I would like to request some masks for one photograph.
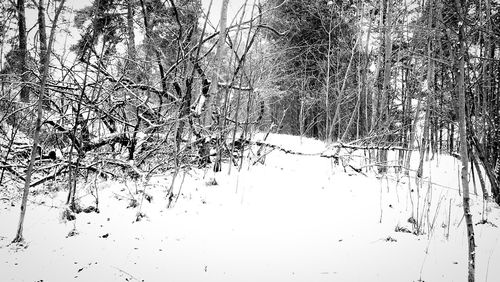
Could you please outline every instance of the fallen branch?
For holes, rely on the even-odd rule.
[[[23,181],[25,181],[25,179],[20,173],[13,169],[11,165],[8,163],[4,161],[1,161],[1,162],[4,166],[3,165],[2,169],[5,169]]]
[[[66,169],[67,169],[68,165],[67,164],[63,166],[62,166],[57,170],[53,173],[35,182],[31,183],[30,187],[34,187],[45,182],[49,180],[53,180],[54,179]]]
[[[335,148],[347,149],[362,150],[388,150],[397,151],[395,150],[402,151],[415,151],[415,149],[406,148],[397,146],[390,146],[392,145],[384,146],[374,146],[366,145],[368,146],[352,145],[340,143],[335,143],[337,144],[332,144],[328,147]]]
[[[121,144],[125,146],[129,143],[130,140],[126,133],[115,133],[102,137],[93,139],[89,144],[85,144],[83,148],[84,151],[90,151],[109,144],[109,145],[117,143]]]
[[[129,169],[130,172],[129,173],[132,178],[136,179],[145,178],[143,177],[147,174],[145,172],[141,171],[138,167],[133,164],[132,163],[118,160],[114,160],[108,159],[103,162],[114,165],[127,169]]]

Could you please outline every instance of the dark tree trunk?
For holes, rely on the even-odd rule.
[[[25,4],[24,0],[17,0],[18,24],[18,37],[19,41],[18,52],[18,56],[20,61],[22,86],[20,95],[21,101],[28,103],[30,99],[29,96],[30,91],[28,85],[26,85],[29,79],[28,73],[27,60],[28,53],[27,52],[27,34],[26,27],[25,8]]]

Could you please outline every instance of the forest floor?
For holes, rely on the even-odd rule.
[[[364,175],[332,163],[332,159],[288,154],[275,150],[268,155],[264,165],[258,163],[249,167],[247,159],[240,173],[234,166],[229,176],[226,163],[220,173],[193,170],[186,173],[179,200],[168,209],[166,195],[172,179],[171,175],[153,177],[147,185],[99,180],[81,186],[79,197],[83,208],[94,203],[95,199],[89,191],[98,187],[100,213],[79,213],[73,221],[61,220],[66,192],[41,193],[30,196],[24,231],[26,246],[9,244],[14,236],[19,214],[20,200],[0,199],[0,281],[432,281],[467,281],[467,242],[465,224],[462,214],[462,199],[458,191],[458,160],[448,156],[439,156],[425,165],[425,178],[418,187],[415,180],[391,171],[384,178],[368,171]],[[474,225],[476,237],[476,281],[500,281],[500,230],[500,208],[492,202],[484,204],[481,195],[471,197],[473,221],[477,223],[486,218],[486,223]],[[298,137],[271,135],[268,141],[297,151],[313,153],[327,150],[322,142],[304,138],[302,145]],[[404,231],[413,231],[419,222],[423,234],[417,235]],[[180,188],[182,172],[176,181],[175,192]],[[129,207],[133,198],[137,199],[138,207]]]

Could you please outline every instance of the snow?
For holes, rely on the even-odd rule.
[[[173,207],[167,208],[166,194],[172,180],[171,175],[156,175],[146,185],[98,180],[81,184],[79,194],[83,207],[93,204],[94,198],[89,192],[99,187],[100,213],[78,214],[75,221],[60,221],[64,207],[65,192],[31,196],[24,227],[28,248],[8,244],[14,236],[19,214],[19,201],[0,201],[0,274],[3,281],[284,281],[420,281],[467,281],[467,243],[465,223],[462,219],[462,201],[458,191],[458,161],[448,156],[440,156],[425,165],[425,180],[417,190],[416,180],[390,171],[386,178],[369,171],[364,176],[318,156],[300,156],[274,151],[267,155],[264,165],[246,159],[240,173],[234,166],[229,176],[226,163],[222,172],[215,174],[211,171],[195,170],[186,173],[180,197]],[[484,216],[491,224],[475,224],[477,252],[476,281],[500,281],[500,251],[498,243],[500,235],[496,226],[500,225],[500,208],[490,201],[484,208],[481,195],[471,195],[473,221],[477,223]],[[283,135],[270,134],[267,142],[306,153],[321,153],[329,149],[322,141]],[[423,235],[417,235],[394,231],[397,226],[412,229],[408,219],[413,216],[425,222]],[[151,203],[141,197],[142,192],[136,194],[136,188],[153,197]],[[127,208],[132,197],[138,198],[139,207]],[[183,172],[177,178],[174,191],[178,192]],[[413,153],[412,167],[416,167],[417,153]],[[135,221],[139,211],[146,215],[139,221]],[[66,237],[74,229],[78,234]]]

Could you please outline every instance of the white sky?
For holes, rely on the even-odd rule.
[[[209,18],[212,25],[217,26],[220,18],[222,0],[213,0]],[[229,0],[228,11],[228,25],[231,23],[237,14],[241,6],[245,4],[245,0]],[[66,0],[66,7],[74,9],[80,9],[91,4],[91,0]],[[35,9],[26,9],[27,28],[29,29],[36,25],[37,17],[37,13]],[[250,16],[252,5],[254,2],[254,0],[247,0],[247,9],[245,17],[247,20]],[[202,6],[205,12],[207,12],[209,6],[210,0],[202,0]],[[32,39],[33,34],[36,29],[33,29],[30,34]],[[169,5],[167,0],[163,0],[165,1],[165,5]],[[235,22],[239,20],[239,14]],[[256,3],[261,0],[255,0]],[[76,32],[74,35],[78,36]]]
[[[210,20],[213,25],[217,25],[220,17],[221,8],[222,0],[213,0],[210,15]],[[228,23],[230,23],[233,19],[242,5],[245,3],[245,0],[230,0],[228,7]],[[66,0],[66,6],[73,9],[80,9],[86,6],[90,6],[91,0]],[[32,9],[26,9],[26,15],[28,28],[36,24],[37,14],[36,10]],[[210,0],[202,0],[202,6],[205,12],[207,12],[209,6]],[[247,0],[247,7],[249,8],[246,13],[248,18],[251,11],[251,7],[254,1],[252,0]],[[165,1],[167,6],[169,4]]]
[[[67,28],[70,32],[70,34],[63,34],[56,36],[55,49],[66,49],[73,44],[79,39],[80,35],[73,27],[73,20],[71,15],[65,17],[69,22],[65,25],[59,22],[58,29]],[[32,47],[33,39],[37,32],[37,13],[36,9],[26,9],[26,14],[27,28],[29,32],[28,37],[29,43]],[[222,0],[212,0],[212,5],[210,13],[210,24],[217,27],[220,16]],[[245,4],[245,0],[229,0],[228,11],[228,26],[236,16],[240,7]],[[90,0],[66,0],[66,7],[74,9],[80,9],[90,5],[92,1]],[[250,16],[252,4],[262,0],[247,0],[245,19],[248,19]],[[210,0],[201,0],[204,11],[207,12]],[[140,34],[136,34],[136,40],[141,40]],[[237,18],[234,22],[239,21],[239,14]],[[165,5],[169,5],[167,0],[165,0]],[[49,25],[51,21],[47,21],[47,25]],[[48,28],[46,32],[51,32]],[[2,64],[5,62],[2,59]]]
[[[232,22],[241,6],[245,4],[245,0],[229,0],[228,9],[228,25]],[[217,25],[220,18],[221,8],[222,4],[222,0],[213,0],[209,18],[213,25]],[[249,18],[251,11],[252,4],[254,3],[254,0],[248,0],[246,5],[247,9],[246,13],[245,18]],[[202,0],[202,5],[205,12],[207,12],[209,6],[210,0]],[[235,21],[239,20],[239,15]]]
[[[210,21],[215,25],[217,24],[220,17],[221,8],[222,0],[212,0],[212,6],[210,14]],[[232,20],[238,11],[241,6],[245,3],[245,0],[229,0],[228,11],[228,23]],[[66,0],[66,5],[74,9],[80,9],[86,6],[90,5],[91,0]],[[201,0],[203,9],[207,12],[210,0]],[[254,1],[255,0],[247,0],[247,6],[251,7]],[[169,1],[165,1],[167,6]],[[249,13],[251,12],[251,8],[248,12]]]

